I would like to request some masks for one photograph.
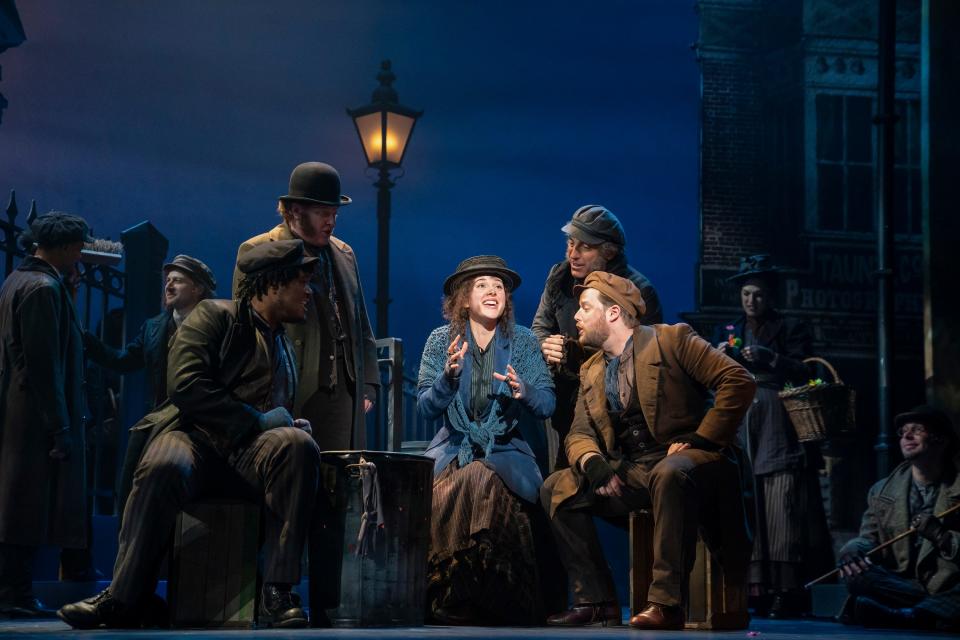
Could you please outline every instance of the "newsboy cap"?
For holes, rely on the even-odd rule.
[[[214,274],[206,264],[199,260],[190,256],[183,254],[179,254],[173,258],[170,262],[163,265],[162,270],[165,275],[171,270],[179,270],[188,274],[196,283],[205,288],[211,293],[216,290],[216,282]]]
[[[243,254],[238,258],[237,267],[245,276],[255,276],[265,272],[295,266],[312,266],[318,261],[317,257],[304,255],[303,240],[282,240],[259,244]]]
[[[633,314],[636,319],[640,320],[645,314],[646,306],[640,291],[631,280],[607,272],[595,271],[587,276],[583,284],[575,285],[574,292],[579,297],[586,288],[593,288],[612,300],[622,308]]]
[[[342,194],[340,176],[337,170],[331,165],[321,162],[306,162],[295,167],[289,179],[288,194],[279,197],[280,200],[291,201],[303,201],[318,204],[333,206],[342,206],[350,204],[352,200],[349,196]]]
[[[35,243],[41,246],[54,247],[79,242],[93,242],[94,238],[90,235],[88,223],[81,217],[62,212],[53,211],[37,217],[30,225],[28,230],[24,232],[25,241]]]
[[[460,262],[455,272],[446,278],[443,287],[444,295],[451,295],[456,285],[464,279],[471,277],[485,275],[498,277],[503,281],[506,288],[511,292],[520,286],[521,279],[518,273],[508,268],[506,263],[502,258],[492,255],[481,255],[468,258]]]
[[[568,223],[560,229],[569,236],[588,244],[594,245],[611,242],[624,248],[626,242],[623,228],[617,217],[606,208],[600,205],[586,205],[577,209]]]

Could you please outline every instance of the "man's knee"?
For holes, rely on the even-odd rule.
[[[136,469],[134,480],[137,484],[160,482],[172,487],[187,487],[194,474],[195,460],[192,449],[188,440],[183,432],[171,432],[158,437],[148,448]]]
[[[650,472],[649,481],[651,489],[658,487],[681,485],[687,481],[692,470],[696,465],[692,460],[680,453],[669,455],[656,464]]]
[[[265,432],[264,435],[267,439],[266,447],[275,455],[287,460],[296,460],[309,465],[319,465],[320,451],[312,436],[301,429],[294,427],[282,427]]]

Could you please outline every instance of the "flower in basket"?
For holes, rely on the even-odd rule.
[[[820,378],[816,378],[818,379],[810,379],[807,384],[807,386],[812,387],[819,386],[825,384],[823,380]]]
[[[730,346],[736,348],[740,348],[742,344],[742,339],[731,333],[728,337],[727,342]]]

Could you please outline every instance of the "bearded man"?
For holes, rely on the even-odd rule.
[[[651,507],[654,522],[652,579],[646,607],[629,621],[632,627],[644,629],[683,629],[688,577],[694,562],[698,528],[704,528],[704,537],[730,580],[745,576],[750,549],[732,446],[740,421],[750,405],[756,384],[746,370],[684,325],[640,325],[646,306],[638,288],[628,279],[596,270],[575,288],[580,307],[576,317],[579,340],[583,347],[597,349],[581,368],[581,389],[565,450],[571,466],[553,474],[545,481],[541,494],[573,592],[573,607],[548,618],[548,624],[564,626],[620,624],[620,612],[611,575],[597,536],[592,516],[621,517],[636,509]],[[716,395],[711,407],[710,391]]]

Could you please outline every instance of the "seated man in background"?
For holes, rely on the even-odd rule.
[[[840,552],[840,571],[851,596],[841,615],[842,622],[854,621],[865,626],[911,628],[960,628],[960,509],[941,519],[935,516],[960,503],[960,476],[957,463],[958,437],[948,417],[942,412],[930,406],[918,406],[911,411],[897,416],[895,422],[904,461],[887,477],[874,484],[867,496],[868,505],[862,519],[860,535],[846,544]],[[870,550],[911,528],[917,528],[917,533],[898,541],[870,558],[865,557]]]
[[[136,427],[151,430],[145,451],[137,466],[119,534],[119,547],[111,585],[97,596],[60,608],[59,617],[75,628],[129,628],[162,624],[154,594],[158,569],[167,549],[178,512],[197,495],[242,495],[261,502],[265,508],[263,588],[260,600],[259,624],[286,627],[305,627],[308,620],[292,587],[300,581],[301,558],[315,502],[319,470],[319,450],[309,434],[309,423],[291,418],[297,379],[292,346],[283,329],[283,323],[304,321],[310,296],[309,283],[317,258],[305,256],[301,240],[266,243],[246,252],[237,263],[242,274],[237,301],[211,300],[201,301],[181,326],[169,354],[168,389],[171,402],[144,418]]]

